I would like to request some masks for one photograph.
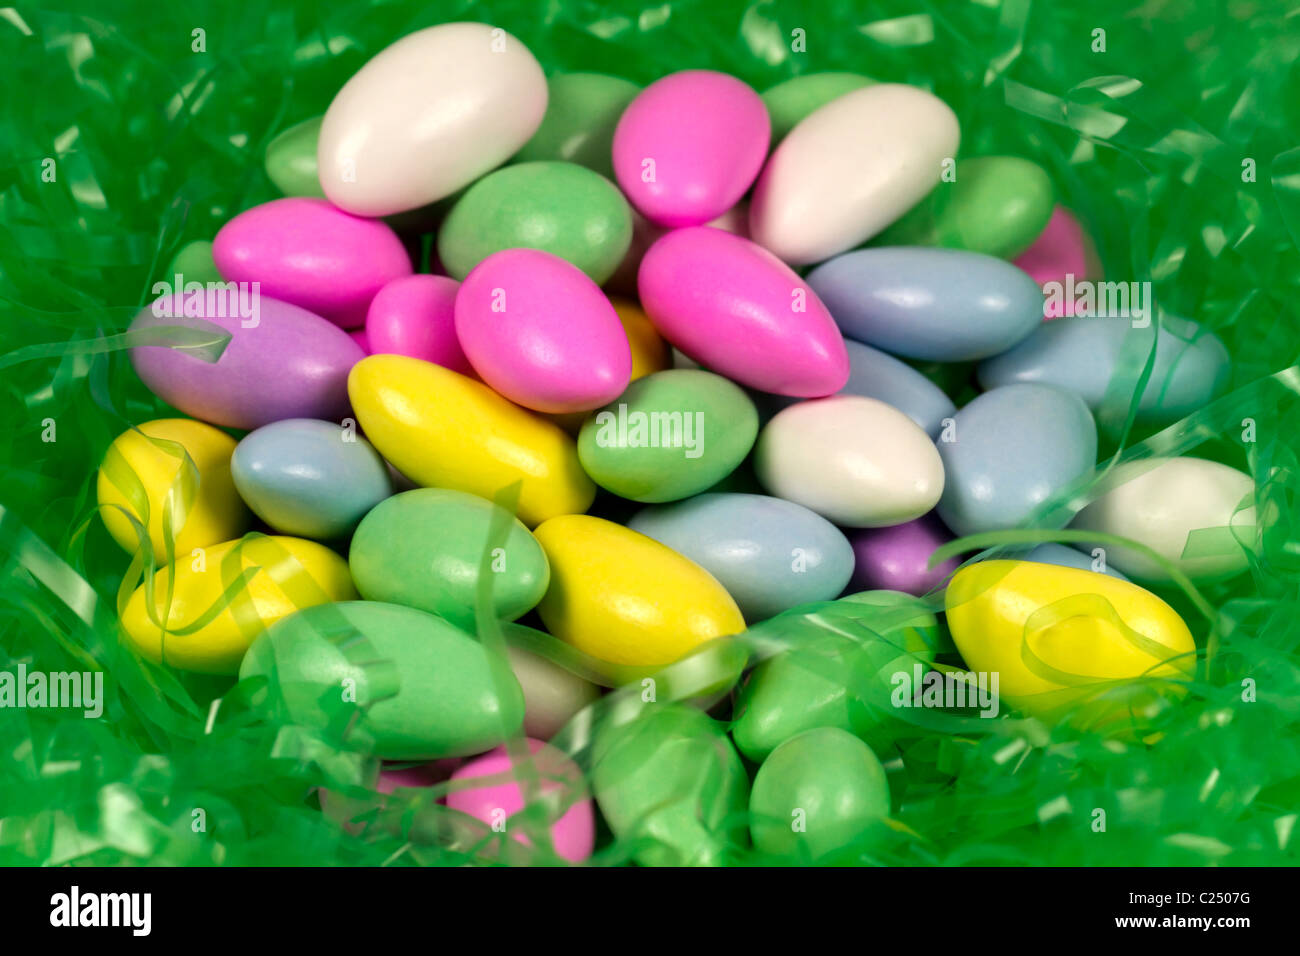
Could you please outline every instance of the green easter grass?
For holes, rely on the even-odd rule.
[[[754,4],[702,0],[640,5],[595,2],[261,3],[251,15],[241,4],[198,0],[162,5],[56,2],[0,11],[0,52],[8,89],[0,114],[0,450],[0,670],[102,671],[106,711],[95,721],[67,711],[0,708],[0,864],[458,865],[489,837],[456,831],[430,842],[414,822],[445,815],[424,796],[399,798],[388,810],[398,825],[348,833],[318,811],[312,787],[356,793],[374,764],[347,748],[345,730],[284,727],[255,717],[247,686],[144,666],[117,644],[115,604],[130,561],[95,518],[94,474],[111,439],[126,427],[169,412],[132,373],[121,333],[184,243],[211,237],[232,214],[277,195],[261,168],[264,148],[280,130],[322,112],[341,83],[389,41],[420,27],[458,19],[487,20],[522,38],[549,71],[604,71],[646,83],[676,68],[707,67],[735,73],[761,90],[799,73],[844,69],[934,88],[959,114],[963,156],[1015,153],[1040,163],[1094,238],[1108,277],[1152,281],[1161,307],[1214,329],[1234,357],[1226,398],[1153,435],[1125,423],[1144,369],[1125,370],[1101,415],[1106,455],[1190,453],[1224,461],[1255,475],[1262,529],[1250,573],[1222,585],[1162,592],[1189,621],[1202,655],[1188,695],[1156,717],[1154,742],[1121,741],[1014,716],[1000,721],[930,713],[886,760],[896,820],[886,839],[845,851],[851,861],[888,864],[1265,865],[1296,863],[1300,850],[1300,490],[1300,318],[1295,309],[1300,273],[1300,101],[1293,86],[1300,39],[1281,4],[1108,3],[781,2]],[[753,643],[793,641],[817,619],[795,613],[752,635]],[[594,864],[625,863],[632,849],[603,832]],[[669,697],[698,694],[715,671],[666,680]],[[735,864],[766,862],[739,840],[724,855]],[[591,748],[576,732],[562,741],[582,763]]]

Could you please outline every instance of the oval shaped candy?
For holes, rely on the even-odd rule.
[[[178,559],[170,607],[167,603],[169,567],[156,572],[153,582],[154,614],[150,616],[144,583],[135,590],[122,614],[122,628],[131,645],[147,659],[187,671],[211,674],[234,675],[251,643],[272,623],[310,604],[351,599],[357,597],[345,561],[325,546],[299,538],[258,535],[215,545]],[[194,625],[214,608],[220,608],[210,620],[189,633],[176,633]],[[228,604],[223,596],[231,587],[237,589]],[[244,585],[238,583],[240,574],[252,573]],[[168,627],[165,635],[154,619]]]
[[[480,179],[459,198],[438,230],[437,245],[440,260],[450,276],[461,279],[488,256],[506,249],[523,248],[542,250],[573,264],[597,284],[604,283],[623,260],[632,239],[631,211],[621,193],[609,180],[581,166],[564,162],[532,162],[506,166]]]
[[[613,140],[613,165],[620,188],[637,209],[653,222],[672,227],[699,226],[727,211],[739,201],[753,183],[767,155],[770,127],[766,109],[757,93],[745,83],[727,74],[704,70],[690,70],[671,73],[642,90],[621,115]]]
[[[944,160],[955,157],[960,137],[956,116],[942,100],[919,88],[898,84],[877,84],[844,94],[811,113],[788,134],[772,154],[755,188],[749,216],[752,239],[788,263],[799,265],[825,260],[870,239],[922,199],[940,180]]]
[[[547,109],[547,88],[544,73],[532,54],[515,36],[486,24],[461,22],[429,27],[404,36],[369,60],[339,91],[323,117],[318,152],[321,185],[327,197],[342,210],[364,216],[384,216],[419,208],[452,194],[505,161],[535,133]]]
[[[939,586],[957,569],[958,562],[954,556],[930,567],[930,558],[936,549],[951,540],[951,534],[932,513],[914,520],[887,527],[862,529],[851,533],[850,538],[855,555],[855,569],[849,586],[855,590],[883,590],[900,592],[920,596]]]
[[[702,492],[730,474],[748,455],[758,431],[758,414],[745,391],[723,377],[702,370],[676,369],[653,373],[632,383],[618,399],[586,420],[578,437],[578,454],[584,470],[601,486],[629,500],[655,503],[680,499]]]
[[[288,418],[342,419],[348,412],[347,379],[350,370],[364,355],[345,331],[304,309],[267,297],[247,299],[238,291],[212,290],[164,297],[143,310],[131,324],[130,331],[181,326],[206,332],[227,331],[231,336],[217,362],[206,361],[185,350],[156,345],[131,348],[131,360],[142,381],[153,393],[187,414],[219,426],[248,429]]]
[[[235,282],[259,283],[262,294],[297,305],[348,329],[363,324],[372,298],[386,283],[412,273],[411,261],[400,239],[385,222],[349,215],[322,199],[294,197],[274,200],[241,212],[220,229],[214,240],[213,258],[224,279]]]
[[[327,540],[349,534],[367,512],[394,492],[386,464],[369,442],[337,423],[306,419],[290,419],[263,426],[241,439],[230,464],[234,482],[245,502],[264,521],[280,533]]]
[[[595,840],[595,820],[591,799],[580,768],[560,751],[536,739],[525,740],[531,759],[528,769],[516,764],[506,747],[499,747],[457,769],[451,776],[453,787],[446,797],[446,806],[476,818],[495,830],[502,828],[514,839],[528,846],[534,845],[527,832],[537,827],[535,821],[516,817],[528,802],[519,780],[535,775],[533,798],[553,801],[560,805],[557,811],[548,803],[546,811],[550,843],[547,854],[536,856],[536,863],[552,862],[551,853],[570,863],[582,862],[591,856]],[[509,774],[516,779],[505,782],[488,782],[488,778],[498,778]],[[479,779],[485,779],[481,786],[467,786]]]
[[[643,258],[637,278],[641,303],[661,333],[689,357],[739,383],[763,391],[797,397],[820,397],[840,390],[849,378],[849,360],[838,328],[817,295],[795,273],[759,245],[715,228],[676,229],[657,240]]]
[[[1165,315],[1157,333],[1155,325],[1135,327],[1133,318],[1118,316],[1068,316],[1043,324],[1015,347],[981,363],[976,373],[982,387],[989,390],[1014,383],[1041,382],[1077,393],[1094,412],[1102,406],[1114,377],[1122,370],[1132,386],[1123,388],[1123,396],[1132,395],[1153,345],[1156,359],[1139,403],[1137,420],[1148,423],[1175,421],[1206,405],[1225,390],[1231,374],[1229,354],[1220,339],[1194,322]]]
[[[924,200],[876,238],[877,244],[894,246],[923,245],[966,250],[1009,259],[1026,251],[1045,228],[1052,214],[1054,191],[1050,176],[1036,163],[1014,156],[984,156],[958,161],[954,180],[941,182]]]
[[[998,676],[998,693],[1003,699],[1029,714],[1046,714],[1073,703],[1114,682],[1141,678],[1184,679],[1194,670],[1195,643],[1185,623],[1168,604],[1134,584],[1094,572],[1033,562],[996,560],[969,564],[955,575],[945,594],[946,617],[954,641],[970,670]],[[1047,677],[1056,670],[1069,685]]]
[[[461,347],[455,328],[455,300],[460,284],[449,277],[420,274],[396,279],[386,284],[372,299],[367,315],[365,330],[368,354],[395,354],[425,360],[463,374],[472,374],[472,369]]]
[[[235,449],[235,439],[209,425],[189,419],[161,419],[140,424],[119,434],[107,451],[97,477],[97,502],[103,523],[114,540],[130,554],[140,549],[138,533],[128,513],[143,525],[157,561],[165,563],[164,515],[174,507],[171,530],[176,555],[186,556],[195,548],[203,548],[241,536],[251,520],[248,510],[240,498],[231,477],[231,456]],[[197,487],[182,521],[177,521],[182,501],[186,456],[193,462]]]
[[[704,642],[745,630],[742,614],[722,585],[700,566],[658,542],[612,522],[585,515],[569,515],[551,519],[538,527],[535,533],[547,555],[551,570],[551,583],[537,610],[551,634],[603,662],[641,667],[672,664]]]
[[[786,740],[813,728],[832,727],[853,733],[877,746],[887,746],[896,731],[907,726],[890,718],[897,706],[894,696],[899,672],[913,679],[916,666],[927,672],[939,642],[937,619],[924,603],[906,594],[890,591],[872,591],[844,597],[829,606],[819,605],[814,619],[782,618],[782,634],[790,647],[757,664],[739,693],[732,732],[737,747],[750,761],[761,762]]]
[[[505,398],[540,412],[562,413],[594,409],[617,397],[629,385],[631,370],[630,346],[617,313],[598,287],[576,267],[554,255],[533,249],[507,249],[482,260],[463,282],[456,298],[456,333],[468,359],[483,380]]]
[[[628,80],[603,74],[582,72],[552,75],[548,80],[549,97],[545,115],[539,128],[514,158],[517,163],[544,160],[562,160],[588,168],[612,181],[614,177],[612,146],[615,129],[625,109],[642,89]]]
[[[442,367],[405,356],[375,355],[358,362],[348,379],[348,388],[361,428],[380,453],[404,475],[422,485],[452,488],[488,498],[517,481],[521,482],[517,515],[526,525],[534,525],[555,515],[585,512],[593,500],[596,489],[581,468],[573,441],[558,427],[514,405],[484,385]]]
[[[981,394],[955,415],[951,441],[946,437],[937,444],[947,481],[936,513],[958,536],[1017,527],[1042,503],[1090,471],[1096,463],[1097,430],[1089,410],[1077,395],[1044,385],[1012,385]]]
[[[931,510],[944,490],[944,466],[930,438],[905,414],[875,399],[846,395],[799,403],[781,411],[766,424],[757,441],[754,465],[758,480],[770,494],[801,504],[843,527],[885,527],[914,519]]]
[[[525,701],[524,732],[535,739],[549,740],[558,734],[573,717],[600,697],[600,692],[597,686],[541,656],[524,649],[512,646],[506,648],[512,669],[521,686]]]
[[[368,741],[375,755],[388,760],[427,760],[481,753],[518,732],[523,718],[523,695],[509,668],[477,641],[441,618],[412,608],[371,601],[350,601],[309,607],[276,623],[253,645],[239,670],[240,680],[261,676],[269,678],[271,697],[283,706],[291,723],[321,728],[344,712],[328,710],[325,702],[338,701],[340,687],[352,687],[360,712],[352,730],[359,741]]]
[[[1075,516],[1072,528],[1116,535],[1150,547],[1194,581],[1212,581],[1232,577],[1247,569],[1256,531],[1255,486],[1252,476],[1215,461],[1186,457],[1145,459],[1120,465],[1102,479],[1099,496]],[[1174,581],[1169,571],[1147,555],[1127,547],[1103,544],[1107,561],[1132,577],[1159,585]]]
[[[292,126],[277,135],[267,147],[264,164],[268,176],[281,193],[287,196],[314,197],[323,199],[325,195],[320,183],[317,162],[317,150],[323,115],[310,118]]]
[[[746,772],[724,730],[702,712],[686,705],[664,703],[646,705],[634,720],[598,731],[591,774],[597,804],[614,835],[634,848],[634,859],[643,866],[717,866],[726,862],[728,848],[744,842],[744,810],[750,789]]]
[[[823,72],[799,75],[775,85],[761,95],[770,117],[772,146],[777,145],[799,123],[816,110],[842,95],[877,82],[859,74],[844,72]]]
[[[751,831],[757,851],[807,862],[862,845],[890,812],[889,789],[885,770],[871,749],[854,735],[836,728],[819,728],[802,733],[778,746],[757,770],[750,798]]]
[[[892,353],[914,359],[953,362],[980,359],[1003,352],[1029,336],[1042,323],[1043,293],[1023,271],[1000,259],[963,250],[913,247],[887,247],[856,250],[817,267],[808,277],[808,283],[827,306],[844,335]]]
[[[702,494],[674,504],[644,509],[627,522],[627,527],[663,543],[701,566],[719,580],[750,622],[763,620],[799,604],[833,599],[841,593],[853,570],[853,550],[841,532],[818,514],[792,502],[761,495],[739,494]]]
[[[475,615],[481,563],[492,538],[493,525],[508,518],[495,504],[474,495],[445,488],[422,488],[400,493],[379,503],[365,516],[352,539],[349,560],[356,587],[365,599],[419,608],[436,614],[468,630],[475,631]],[[492,547],[489,563],[492,607],[496,618],[512,621],[533,608],[545,592],[549,579],[547,560],[538,542],[518,520],[510,519],[503,538]]]

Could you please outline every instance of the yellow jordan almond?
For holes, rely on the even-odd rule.
[[[970,670],[998,675],[1000,696],[1030,713],[1053,709],[1072,698],[1067,687],[1079,688],[1142,677],[1186,679],[1194,669],[1195,640],[1177,612],[1157,596],[1127,581],[1086,570],[1022,561],[995,560],[976,563],[960,570],[950,582],[945,598],[947,621],[954,640]],[[1026,659],[1039,661],[1036,673]]]
[[[212,674],[237,674],[245,651],[267,626],[303,607],[358,598],[345,561],[328,547],[300,538],[258,535],[245,539],[224,542],[178,559],[174,591],[166,621],[168,632],[164,635],[148,614],[144,584],[136,589],[122,615],[122,627],[131,644],[146,658],[184,670]],[[256,569],[244,588],[208,622],[191,633],[171,633],[192,625],[223,600],[223,593],[242,570]],[[157,571],[153,583],[156,620],[162,621],[166,610],[169,569]],[[227,565],[226,557],[239,563]]]
[[[703,568],[659,542],[607,520],[584,515],[568,515],[547,520],[534,532],[551,562],[550,586],[538,609],[550,633],[603,662],[638,667],[655,667],[675,662],[708,640],[741,632],[746,626],[738,607],[722,585]]]
[[[250,523],[250,513],[234,486],[231,475],[231,457],[237,443],[231,436],[208,424],[190,419],[161,419],[144,423],[122,433],[113,441],[97,476],[97,496],[102,519],[113,540],[130,553],[139,549],[137,533],[123,508],[146,526],[155,556],[161,561],[164,553],[163,519],[168,493],[183,465],[183,459],[168,448],[157,445],[150,438],[166,440],[182,446],[193,461],[198,473],[197,493],[180,527],[172,529],[176,554],[187,554],[194,548],[203,548],[241,536]],[[147,517],[129,497],[119,483],[130,483],[132,471],[142,487],[147,501]],[[180,507],[179,499],[171,507]]]
[[[424,486],[456,489],[492,499],[498,489],[522,480],[517,517],[531,527],[553,516],[585,512],[593,500],[596,488],[581,468],[573,441],[561,428],[509,402],[482,383],[435,364],[404,356],[385,354],[366,357],[354,366],[348,380],[349,396],[362,430],[382,455],[407,477]]]

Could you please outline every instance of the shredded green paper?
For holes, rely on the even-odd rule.
[[[518,819],[530,842],[508,839],[437,802],[454,784],[374,794],[378,768],[346,704],[323,701],[324,726],[296,727],[276,708],[275,678],[243,681],[182,673],[145,662],[119,642],[118,613],[127,596],[172,555],[121,551],[96,515],[95,475],[113,438],[132,425],[172,414],[133,374],[126,348],[165,343],[217,359],[223,338],[192,328],[125,330],[185,244],[210,238],[231,215],[278,195],[262,170],[266,144],[291,125],[322,113],[341,83],[382,47],[416,28],[462,19],[488,21],[523,39],[549,72],[608,72],[645,84],[674,69],[727,70],[762,90],[800,73],[840,70],[931,88],[957,111],[965,156],[1016,154],[1041,164],[1094,240],[1107,277],[1153,283],[1159,314],[1193,318],[1223,339],[1234,360],[1225,396],[1164,429],[1144,428],[1134,414],[1154,356],[1133,355],[1112,381],[1099,416],[1106,464],[1181,453],[1216,459],[1254,475],[1257,515],[1249,574],[1198,589],[1185,579],[1159,593],[1183,615],[1198,643],[1193,678],[1133,735],[1008,713],[993,721],[961,712],[907,711],[882,753],[894,802],[888,826],[841,857],[865,865],[1279,865],[1300,859],[1300,311],[1300,33],[1294,7],[1265,0],[1050,3],[1011,0],[603,3],[598,1],[237,3],[197,0],[161,5],[102,0],[0,9],[0,143],[0,546],[0,670],[102,674],[102,715],[49,708],[0,707],[0,865],[441,865],[554,862],[544,819],[580,793],[542,790],[521,738],[509,743],[530,808]],[[850,620],[819,604],[790,611],[657,673],[658,701],[721,702],[706,717],[724,731],[744,667],[825,634],[878,641],[891,632],[891,608]],[[589,771],[603,735],[643,719],[641,685],[534,629],[493,621],[480,594],[479,638],[490,647],[518,644],[613,689],[571,722],[552,743]],[[1029,542],[1080,540],[1061,528],[1092,492],[1084,485],[1046,504],[1028,527],[956,541],[940,556],[993,557]],[[771,863],[748,845],[743,812],[720,827],[714,863]],[[593,866],[656,858],[654,847],[600,830]],[[258,627],[236,558],[224,598],[245,627]],[[184,518],[197,478],[190,463],[172,490],[171,523]],[[129,501],[143,492],[120,459],[109,468]],[[974,393],[963,368],[943,382],[959,405]],[[373,686],[394,692],[400,677],[372,658]],[[868,708],[879,693],[866,672],[849,689]],[[1212,532],[1189,542],[1189,553],[1213,553],[1226,543]],[[274,571],[291,589],[304,577],[287,554]],[[701,774],[699,805],[716,803],[717,780]],[[961,667],[950,644],[940,641],[936,667]]]

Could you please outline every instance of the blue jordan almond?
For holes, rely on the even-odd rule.
[[[950,362],[984,359],[1010,349],[1034,332],[1043,321],[1043,293],[1033,279],[1013,264],[992,256],[956,249],[913,247],[885,247],[854,250],[822,264],[807,277],[808,284],[831,312],[844,336],[906,358]]]
[[[1097,431],[1091,413],[1078,395],[1044,385],[1013,385],[983,393],[954,415],[952,429],[946,429],[937,444],[944,465],[945,487],[937,508],[938,515],[958,536],[1018,527],[1043,502],[1091,470],[1097,459]]]
[[[1043,382],[1078,393],[1094,412],[1101,406],[1118,374],[1122,374],[1123,399],[1130,398],[1154,344],[1155,361],[1137,409],[1140,422],[1169,422],[1185,416],[1209,403],[1226,388],[1230,374],[1230,359],[1224,344],[1212,333],[1192,321],[1166,315],[1158,328],[1154,323],[1135,325],[1133,318],[1120,316],[1069,316],[1041,324],[1028,338],[1004,353],[984,361],[977,369],[978,380],[985,390],[1016,383]]]
[[[254,513],[280,533],[315,539],[333,539],[350,533],[368,511],[394,492],[387,465],[369,442],[356,434],[355,425],[300,418],[271,423],[248,434],[237,444],[230,464],[235,487]]]
[[[667,505],[645,508],[628,522],[628,527],[664,544],[708,570],[734,598],[748,622],[762,621],[798,604],[836,599],[848,582],[854,567],[853,549],[843,534],[830,522],[803,506],[778,498],[755,494],[709,493]]]

